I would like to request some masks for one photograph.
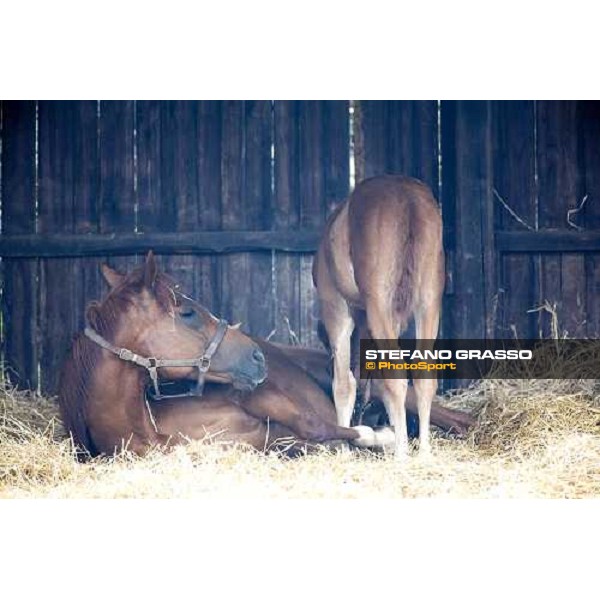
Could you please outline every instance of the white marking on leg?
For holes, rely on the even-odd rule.
[[[368,448],[373,447],[377,445],[377,437],[375,431],[369,426],[360,425],[351,427],[360,434],[360,437],[352,441],[353,444],[359,447],[364,448]]]

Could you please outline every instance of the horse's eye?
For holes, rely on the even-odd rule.
[[[184,319],[191,318],[195,315],[194,310],[190,307],[183,307],[179,312],[180,317]]]

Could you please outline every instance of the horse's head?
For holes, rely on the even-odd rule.
[[[219,320],[206,309],[181,293],[177,284],[170,278],[159,271],[153,254],[149,253],[143,266],[137,268],[127,275],[122,274],[105,265],[102,269],[103,276],[111,288],[110,294],[100,307],[92,305],[88,311],[88,319],[92,327],[101,334],[110,333],[112,343],[120,347],[124,347],[142,356],[175,361],[180,360],[196,359],[204,354],[213,340],[217,341],[218,345],[210,361],[210,366],[205,380],[232,384],[239,389],[253,389],[266,379],[266,367],[264,355],[257,344],[236,328],[227,326],[224,330],[219,331]],[[172,379],[195,378],[198,372],[195,366],[165,366],[160,368],[161,376]],[[109,333],[103,316],[107,313],[119,314]]]

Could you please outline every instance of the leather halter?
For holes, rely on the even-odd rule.
[[[197,385],[193,395],[202,395],[205,377],[210,367],[211,360],[221,343],[228,329],[228,322],[220,318],[218,323],[217,330],[201,357],[186,359],[166,359],[151,357],[143,357],[126,348],[122,348],[115,346],[106,340],[90,327],[84,328],[84,335],[93,342],[115,355],[120,359],[143,367],[148,370],[154,389],[154,400],[167,399],[175,396],[161,395],[158,384],[158,374],[157,369],[163,367],[196,367],[198,370]]]

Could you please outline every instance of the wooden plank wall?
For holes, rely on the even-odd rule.
[[[497,228],[512,231],[528,231],[537,229],[537,201],[535,135],[535,106],[533,101],[506,101],[494,103],[494,185],[493,189]],[[537,306],[540,300],[538,276],[539,256],[524,254],[507,254],[499,258],[498,314],[497,329],[499,337],[532,336],[537,329],[539,313],[527,312]],[[522,222],[508,212],[501,202],[510,207]]]
[[[577,208],[587,193],[589,202],[572,220],[584,230],[598,229],[598,179],[600,172],[599,103],[518,101],[514,102],[442,102],[442,200],[452,289],[445,303],[444,323],[456,337],[487,335],[532,337],[547,336],[552,334],[552,315],[545,310],[534,311],[546,302],[557,310],[559,333],[575,337],[599,337],[597,254],[576,252],[552,253],[494,253],[493,231],[576,231],[567,219],[568,211]],[[516,214],[511,214],[502,201]]]
[[[451,275],[451,286],[444,305],[445,335],[461,338],[480,338],[493,336],[496,307],[496,277],[493,250],[492,195],[491,114],[491,103],[484,101],[450,101],[442,103],[441,111],[442,129],[442,204],[444,208],[445,245],[447,249],[447,269]]]
[[[494,102],[494,155],[493,174],[495,191],[527,225],[521,223],[496,201],[496,229],[518,231],[552,229],[558,231],[577,231],[568,220],[568,213],[579,206],[586,194],[589,198],[582,210],[572,214],[571,221],[582,230],[597,230],[600,226],[600,191],[597,184],[600,173],[600,102],[549,101]],[[516,331],[522,338],[552,335],[552,315],[546,310],[530,312],[546,303],[556,308],[560,335],[566,333],[571,337],[600,337],[600,323],[598,317],[598,293],[600,285],[596,253],[567,252],[563,253],[516,253],[499,256],[499,315],[497,335],[512,337]]]
[[[581,151],[580,155],[584,172],[584,192],[588,197],[588,201],[578,217],[574,218],[574,222],[585,227],[590,230],[600,230],[600,102],[579,102],[579,147]],[[588,253],[585,257],[586,281],[586,304],[587,334],[590,337],[600,337],[600,272],[600,253]]]
[[[5,233],[99,233],[170,232],[320,228],[333,207],[347,195],[349,182],[349,102],[281,102],[261,101],[201,102],[101,102],[3,102],[3,204]],[[121,270],[130,269],[142,259],[141,255],[109,257],[3,261],[3,355],[18,375],[12,378],[27,387],[40,387],[47,393],[55,392],[60,366],[73,334],[84,326],[86,303],[107,293],[97,267],[104,261]],[[248,333],[317,346],[316,327],[318,312],[312,281],[312,256],[263,251],[219,256],[162,256],[162,265],[210,309],[234,323],[240,321]]]
[[[37,176],[35,159],[37,107],[35,102],[4,102],[1,108],[2,122],[2,231],[8,234],[36,233]],[[36,388],[38,384],[38,373],[39,347],[38,328],[39,308],[37,282],[40,262],[36,259],[16,260],[3,260],[2,318],[2,329],[3,353],[11,370],[10,374],[13,380],[24,387]]]
[[[275,193],[273,226],[277,229],[322,228],[327,217],[338,203],[347,196],[349,189],[349,103],[345,101],[277,101],[274,106],[274,171]],[[318,310],[312,278],[312,255],[291,256],[276,252],[273,257],[273,291],[275,300],[274,317],[275,339],[292,343],[297,340],[304,344],[318,346],[317,328]]]
[[[351,134],[354,138],[356,180],[382,173],[403,173],[426,180],[442,203],[448,275],[442,335],[462,337],[487,334],[532,336],[549,333],[549,315],[526,312],[543,301],[556,302],[561,326],[572,335],[600,336],[600,255],[592,253],[538,254],[494,254],[493,230],[527,230],[498,203],[496,193],[532,228],[573,229],[565,217],[588,194],[588,203],[572,220],[585,230],[600,229],[600,112],[598,103],[548,102],[444,102],[428,101],[355,101],[354,128],[351,133],[348,101],[102,102],[2,102],[2,230],[3,234],[177,232],[259,229],[277,231],[320,230],[331,211],[349,192]],[[104,258],[6,259],[2,261],[2,353],[20,384],[53,392],[64,353],[74,332],[83,327],[86,302],[107,292],[97,270],[103,260],[122,270],[141,262],[141,255]],[[253,334],[316,346],[318,310],[311,275],[312,255],[263,251],[215,256],[162,256],[162,264],[203,304]]]

